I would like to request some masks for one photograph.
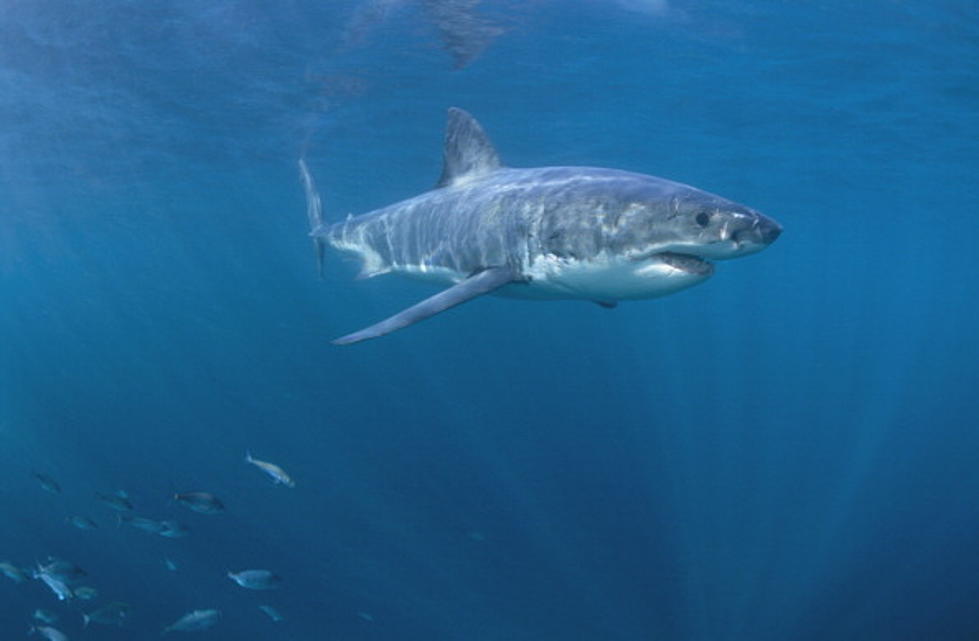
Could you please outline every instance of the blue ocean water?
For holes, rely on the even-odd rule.
[[[153,3],[9,1],[0,24],[0,496],[0,559],[26,568],[53,555],[81,565],[99,598],[60,604],[41,582],[0,580],[0,638],[21,638],[36,607],[60,613],[58,627],[73,639],[150,639],[188,610],[219,608],[223,619],[199,638],[398,640],[966,640],[979,638],[979,421],[975,203],[979,201],[979,23],[974,2],[633,0],[381,0]],[[480,119],[508,165],[604,165],[669,177],[745,203],[777,219],[786,231],[765,253],[725,263],[706,284],[674,296],[604,309],[580,302],[532,302],[486,297],[377,341],[340,348],[328,342],[429,296],[431,288],[391,276],[355,282],[356,267],[332,254],[319,281],[295,161],[306,157],[332,221],[428,190],[439,175],[445,111],[460,106]],[[191,535],[173,540],[122,526],[95,494],[125,490],[140,515],[186,523]],[[223,515],[194,514],[169,499],[188,489],[214,492],[228,507]],[[247,592],[225,576],[244,568],[267,568],[284,578],[276,591]],[[82,626],[81,614],[113,600],[133,605],[125,626]],[[296,479],[296,488],[277,487],[244,460],[246,450],[282,466]],[[82,532],[64,519],[88,514],[100,527]],[[44,492],[33,473],[54,477],[62,492]],[[274,624],[259,605],[273,605],[285,619]]]

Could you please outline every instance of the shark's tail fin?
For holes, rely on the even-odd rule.
[[[319,276],[323,277],[323,265],[326,240],[323,236],[326,230],[326,226],[323,221],[321,200],[315,184],[304,159],[300,158],[298,163],[307,203],[307,214],[310,227],[310,235],[313,240],[316,251]]]

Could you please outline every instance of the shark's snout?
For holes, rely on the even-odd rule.
[[[778,238],[782,231],[782,227],[778,223],[771,219],[760,215],[759,225],[758,227],[760,236],[765,245],[773,243]]]
[[[781,235],[782,228],[777,222],[761,214],[755,213],[750,218],[746,218],[743,225],[731,234],[732,239],[742,246],[766,246],[774,242]]]

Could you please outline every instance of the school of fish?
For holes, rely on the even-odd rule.
[[[137,634],[141,631],[131,620],[138,620],[137,609],[127,602],[114,600],[99,603],[100,590],[88,584],[88,572],[74,562],[49,555],[44,561],[36,561],[31,565],[0,560],[0,573],[16,584],[26,584],[33,579],[48,589],[62,609],[37,608],[26,616],[29,623],[28,633],[52,641],[68,641],[69,637],[63,630],[70,614],[80,616],[82,629],[97,625],[125,628]],[[96,492],[93,498],[115,514],[113,519],[105,519],[102,524],[87,514],[71,512],[62,517],[65,524],[97,537],[107,523],[117,527],[126,526],[149,534],[167,538],[183,538],[192,534],[189,527],[172,518],[159,519],[136,513],[134,503],[126,491],[118,490],[111,492]],[[169,501],[202,515],[217,515],[227,511],[224,502],[212,492],[194,490],[174,493]],[[221,620],[221,611],[215,608],[201,608],[178,616],[160,633],[204,631],[216,626]],[[244,569],[236,572],[228,571],[226,576],[239,586],[252,590],[274,590],[283,583],[282,577],[268,569]],[[292,477],[279,465],[255,458],[247,451],[244,461],[261,471],[277,486],[292,488],[296,485]],[[51,475],[33,471],[32,476],[44,491],[64,497],[61,486]],[[283,617],[277,608],[267,603],[256,606],[273,624],[282,621]],[[94,606],[68,611],[65,604],[78,601],[92,602]],[[162,565],[167,572],[178,572],[178,566],[168,557],[162,557]]]

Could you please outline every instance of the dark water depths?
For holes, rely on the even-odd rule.
[[[8,2],[0,27],[0,361],[0,558],[25,567],[52,554],[81,564],[100,598],[63,607],[41,583],[0,580],[0,637],[21,638],[37,606],[62,613],[60,628],[74,639],[149,639],[187,610],[220,608],[222,623],[199,638],[386,640],[965,640],[979,638],[979,518],[976,225],[979,118],[979,27],[973,2],[739,3],[692,1],[403,2],[99,3]],[[430,295],[429,287],[392,278],[354,282],[355,268],[332,255],[318,281],[295,161],[304,154],[320,186],[328,220],[368,210],[428,189],[439,175],[445,108],[466,107],[482,121],[506,162],[516,166],[584,164],[637,170],[686,182],[758,208],[785,225],[781,239],[763,254],[721,264],[710,282],[672,297],[605,310],[585,303],[482,299],[384,339],[343,349],[327,342]],[[115,515],[93,495],[125,488],[142,516],[180,519],[193,533],[174,541],[115,524]],[[79,612],[116,599],[134,605],[125,628],[82,627]],[[174,490],[214,491],[229,507],[223,515],[197,515],[167,501]],[[244,568],[269,568],[285,579],[275,592],[246,592],[224,575]],[[298,486],[275,487],[243,461],[246,449],[289,470]],[[82,532],[64,522],[70,514],[91,515],[100,529]],[[53,475],[64,491],[47,494],[30,474]],[[274,625],[257,605],[273,604],[286,619]]]

